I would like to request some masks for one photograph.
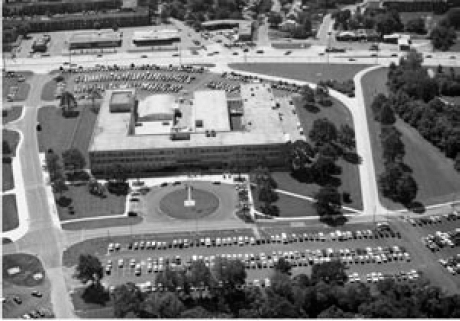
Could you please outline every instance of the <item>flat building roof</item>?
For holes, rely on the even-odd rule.
[[[275,108],[276,104],[271,87],[267,84],[257,83],[253,84],[242,84],[241,89],[241,95],[243,107],[241,130],[231,131],[227,100],[224,91],[199,91],[195,92],[193,103],[186,101],[179,103],[178,107],[183,118],[178,121],[177,119],[169,122],[146,122],[135,127],[133,134],[128,136],[131,112],[109,113],[109,107],[110,99],[117,90],[108,90],[101,106],[90,143],[89,152],[117,151],[130,150],[167,149],[205,147],[218,147],[233,146],[278,144],[286,142],[286,134],[291,134],[282,123],[282,119]],[[178,132],[186,134],[190,138],[185,140],[171,140],[171,132],[177,127]],[[195,120],[203,118],[203,129],[197,129]],[[206,130],[216,130],[215,138],[205,134]],[[155,127],[146,128],[151,125]]]
[[[194,123],[201,121],[202,126],[198,127],[194,126],[197,132],[203,132],[207,130],[214,130],[218,132],[230,131],[229,111],[227,105],[227,99],[225,91],[219,91],[208,90],[204,91],[198,91],[194,93],[194,98],[193,113]]]
[[[72,43],[88,43],[102,41],[120,41],[122,38],[121,34],[117,32],[111,31],[86,31],[88,32],[83,32],[75,33],[70,37],[69,42]]]

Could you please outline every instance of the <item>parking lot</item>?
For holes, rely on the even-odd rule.
[[[27,79],[30,77],[30,73],[16,73],[11,71],[9,72],[3,72],[2,75],[2,100],[9,102],[18,102],[23,101],[26,99],[30,89],[30,85],[27,83]]]
[[[457,277],[460,275],[460,258],[459,254],[460,238],[460,213],[454,209],[451,213],[442,215],[436,215],[428,216],[423,218],[407,219],[406,223],[412,226],[421,236],[419,241],[429,250],[433,253],[438,263],[442,266],[447,269],[448,273]]]
[[[293,274],[310,273],[312,265],[336,259],[341,260],[348,268],[347,272],[350,276],[350,282],[375,282],[383,278],[394,278],[398,280],[414,280],[424,273],[419,269],[420,263],[406,246],[407,241],[394,228],[382,226],[380,231],[376,231],[366,226],[352,230],[332,230],[320,232],[293,230],[289,233],[281,232],[265,233],[257,238],[251,230],[241,231],[230,231],[212,234],[202,233],[196,235],[192,233],[172,236],[148,236],[128,238],[113,238],[98,245],[98,254],[106,272],[103,282],[110,287],[130,281],[139,284],[150,282],[155,285],[155,276],[168,266],[172,269],[187,269],[193,260],[203,259],[211,269],[218,256],[244,261],[246,267],[249,285],[266,285],[266,279],[271,276],[275,263],[282,257],[289,261],[293,267]]]

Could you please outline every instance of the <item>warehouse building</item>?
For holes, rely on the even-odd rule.
[[[69,49],[99,48],[116,47],[121,47],[122,43],[122,37],[119,32],[109,31],[89,31],[85,32],[81,32],[73,34],[69,40]]]
[[[107,177],[115,164],[121,165],[129,176],[134,177],[158,175],[162,173],[198,170],[205,172],[217,172],[237,167],[243,170],[248,170],[256,166],[261,161],[272,167],[286,167],[285,150],[287,142],[304,138],[295,127],[283,126],[283,119],[289,117],[298,117],[293,114],[280,117],[270,84],[242,84],[240,100],[228,100],[224,91],[196,91],[192,99],[181,99],[171,95],[153,95],[141,101],[133,100],[135,89],[107,91],[100,109],[89,147],[90,165],[93,174],[100,177]],[[241,126],[236,127],[232,125],[237,117]]]

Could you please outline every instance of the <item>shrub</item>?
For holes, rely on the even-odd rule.
[[[57,204],[61,207],[68,207],[72,203],[72,199],[68,197],[64,196],[60,196],[56,201]]]
[[[2,162],[5,164],[11,164],[12,162],[12,157],[7,156],[3,156],[2,158]]]

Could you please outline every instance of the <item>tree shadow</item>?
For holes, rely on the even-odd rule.
[[[81,111],[76,110],[72,110],[70,111],[63,111],[62,114],[64,118],[77,118],[79,116],[80,112]]]
[[[311,175],[310,175],[308,171],[304,170],[300,170],[296,171],[292,171],[290,172],[290,176],[297,181],[301,183],[303,183],[310,184],[315,182],[314,177]]]
[[[317,179],[316,183],[321,186],[332,186],[337,188],[341,186],[342,184],[342,180],[338,177],[333,176],[329,175],[330,176],[326,176]]]
[[[307,111],[315,114],[320,112],[320,108],[314,104],[310,103],[306,103],[304,106],[304,107]]]
[[[422,214],[422,213],[426,212],[426,208],[423,203],[422,203],[419,201],[413,201],[409,204],[405,206],[411,211],[418,214]]]
[[[342,213],[338,213],[338,214],[331,215],[327,215],[323,216],[320,218],[320,222],[324,223],[329,226],[332,227],[336,227],[345,225],[348,221],[348,218],[343,215]]]

